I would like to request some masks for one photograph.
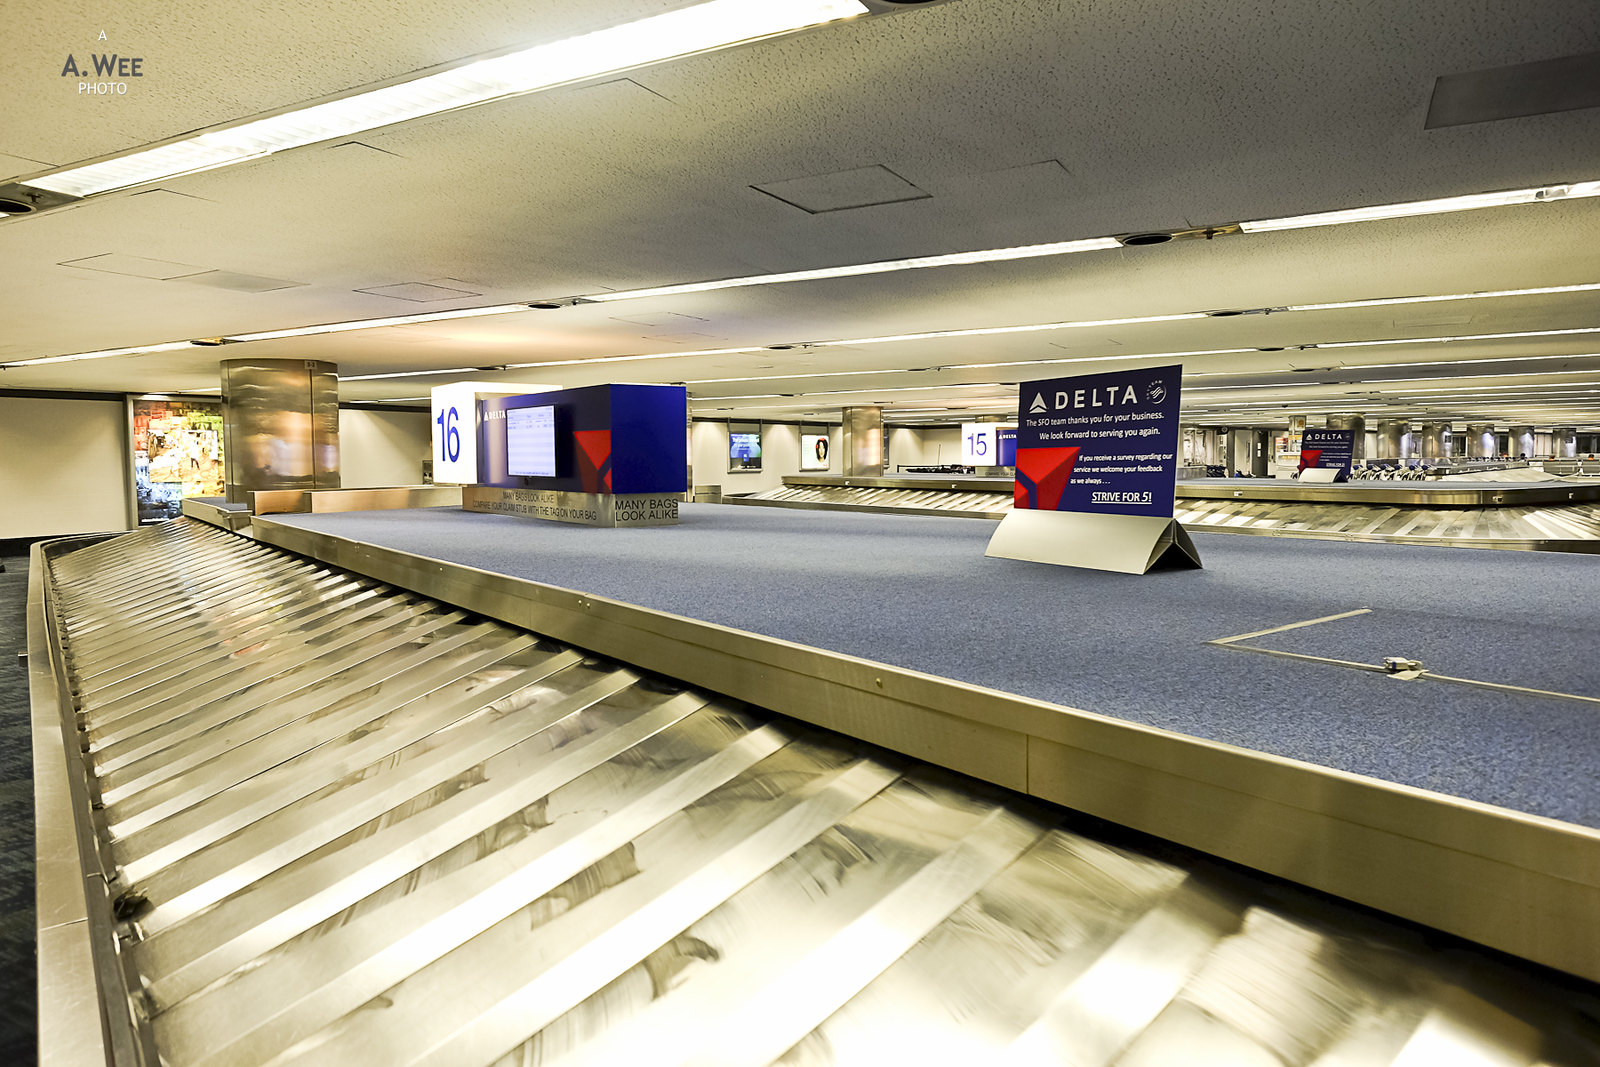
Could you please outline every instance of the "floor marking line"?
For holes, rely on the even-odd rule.
[[[1507,692],[1562,699],[1595,704],[1600,704],[1600,698],[1585,695],[1546,690],[1509,684],[1462,678],[1430,673],[1425,670],[1421,677],[1448,683],[1489,689]]]
[[[1242,645],[1228,645],[1221,641],[1207,642],[1219,645],[1235,650],[1333,665],[1379,673],[1387,673],[1384,666],[1300,653]]]
[[[1432,673],[1424,669],[1406,680],[1430,680],[1451,684],[1533,696],[1567,700],[1600,705],[1600,697],[1562,692]],[[1234,650],[1350,668],[1380,674],[1391,674],[1385,666],[1292,652],[1215,641],[1206,643],[1219,645]]]
[[[1362,608],[1342,613],[1255,631],[1205,642],[1216,645],[1224,645],[1243,640],[1282,632],[1371,613],[1372,609]]]

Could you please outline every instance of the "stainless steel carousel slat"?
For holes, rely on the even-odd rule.
[[[378,615],[385,622],[395,622],[413,610],[404,597],[380,597],[359,593],[343,602],[338,612],[326,611],[304,621],[252,630],[236,637],[220,638],[185,651],[175,659],[162,659],[159,653],[108,678],[109,672],[98,674],[98,685],[91,685],[88,679],[77,691],[85,704],[103,705],[120,704],[131,696],[159,688],[180,689],[205,683],[301,645],[326,647],[354,624],[368,624]],[[218,650],[226,656],[219,661]]]
[[[339,741],[358,730],[367,750],[388,742],[394,733],[387,718],[398,706],[439,687],[439,679],[475,675],[479,669],[503,663],[534,643],[524,636],[490,633],[458,647],[440,650],[425,647],[394,661],[391,674],[370,685],[364,679],[286,712],[273,709],[278,721],[296,726],[294,730],[274,729],[242,744],[233,745],[189,773],[147,785],[120,798],[103,796],[109,836],[120,840],[158,821],[169,830],[177,825],[171,816],[261,775],[277,773],[287,760],[295,763],[302,782],[315,753],[327,745],[337,752],[350,749]],[[569,663],[567,656],[550,655],[547,661]]]
[[[219,610],[207,613],[205,605],[188,605],[187,614],[176,615],[164,625],[154,625],[148,616],[123,620],[124,629],[109,631],[110,637],[101,641],[85,641],[81,655],[72,661],[75,668],[84,671],[86,677],[139,659],[141,651],[146,655],[170,642],[174,644],[213,634],[228,635],[264,618],[280,618],[285,601],[315,605],[327,600],[337,600],[360,588],[360,584],[346,577],[330,574],[313,582],[276,588],[259,587],[242,594],[227,597]]]
[[[67,632],[80,646],[80,653],[107,654],[132,635],[114,629],[126,622],[127,604],[138,603],[144,636],[198,622],[192,612],[214,607],[213,615],[237,614],[240,610],[292,591],[347,584],[353,579],[324,568],[297,568],[286,573],[276,571],[266,560],[247,568],[231,562],[219,565],[217,580],[206,579],[204,585],[133,597],[125,602],[110,605],[95,625]]]
[[[393,1064],[491,1058],[625,974],[689,926],[825,832],[898,779],[899,771],[873,760],[861,760],[810,783],[817,788],[792,792],[724,824],[719,832],[703,840],[680,820],[658,825],[631,843],[629,861],[641,872],[541,926],[539,915],[517,913],[386,993],[403,1023],[384,1025],[364,1012],[327,1041],[307,1048],[306,1063],[342,1063],[354,1051],[381,1041],[380,1059]],[[445,990],[456,989],[474,973],[494,973],[500,978],[501,998],[461,1000],[443,1010],[419,1014],[421,1004],[439,1004]]]
[[[236,863],[246,863],[255,877],[291,861],[384,814],[396,791],[410,797],[462,776],[489,757],[629,686],[634,679],[625,672],[614,672],[574,692],[562,693],[538,714],[475,725],[434,748],[422,742],[422,752],[397,755],[368,773],[355,772],[355,780],[346,785],[344,780],[268,816],[253,826],[252,840],[243,843],[227,837],[173,874],[173,884],[162,884],[162,895],[193,907],[196,900],[219,892],[224,884],[217,876],[237,877]],[[120,844],[116,856],[129,882],[150,878],[187,855],[205,840],[205,835],[192,832],[169,844],[158,835],[133,838]]]
[[[908,1062],[991,1063],[1140,918],[1186,883],[1182,871],[1052,829],[1031,849],[950,914],[946,920],[839,1011],[830,1016],[776,1062],[786,1064],[881,1062],[887,1053],[883,1019],[915,1019],[917,1025],[894,1028],[894,1055]],[[950,1012],[931,1012],[926,1009],[931,986]]]
[[[678,723],[703,706],[688,693],[635,720],[629,729],[616,730],[555,760],[527,745],[498,757],[503,774],[343,848],[256,882],[249,896],[208,910],[139,947],[139,959],[164,977],[151,988],[159,1003],[175,1003],[286,941],[343,912],[471,839],[492,831],[542,799],[637,744]],[[776,728],[768,728],[719,753],[717,766],[740,767],[742,758],[752,762],[784,743]],[[659,785],[645,778],[606,798],[625,807]],[[573,830],[592,828],[593,818],[575,821]]]
[[[241,686],[226,696],[207,701],[210,690],[200,685],[113,719],[105,726],[88,732],[89,750],[100,773],[119,790],[141,777],[140,770],[124,770],[159,753],[171,773],[177,771],[172,762],[184,754],[210,746],[237,744],[246,738],[237,733],[224,734],[216,729],[293,694],[318,686],[351,667],[362,664],[398,646],[426,640],[448,627],[454,631],[443,639],[461,642],[486,632],[462,625],[462,613],[441,614],[434,612],[403,618],[397,626],[388,629],[363,627],[355,631],[358,636],[326,653],[314,649],[300,651],[281,672],[273,672],[270,665],[243,669],[229,682]],[[347,647],[363,637],[374,638],[351,649]]]
[[[470,647],[445,657],[423,659],[370,688],[359,690],[334,703],[293,731],[275,731],[237,747],[189,776],[154,785],[105,809],[110,834],[121,837],[146,829],[154,814],[160,821],[159,837],[170,841],[186,835],[185,821],[172,818],[180,812],[217,834],[233,830],[276,808],[313,793],[358,768],[393,754],[431,734],[508,699],[582,658],[570,650],[556,652],[510,634],[505,639]]]
[[[1352,1067],[1430,1063],[1556,1063],[1542,1031],[1376,942],[1263,906],[1239,887],[1067,831],[1058,811],[837,737],[698,694],[528,633],[404,593],[327,574],[312,583],[296,558],[182,520],[62,556],[52,569],[58,585],[74,574],[111,633],[136,625],[147,605],[123,583],[140,572],[150,601],[203,616],[174,654],[76,689],[98,855],[112,880],[127,998],[152,1066],[280,1064],[661,1065],[948,1063]],[[224,625],[233,570],[190,563],[248,558],[259,597]],[[932,511],[963,503],[885,486],[878,490]],[[1262,521],[1225,507],[1221,521]]]
[[[319,569],[305,564],[286,575],[281,566],[260,553],[236,553],[215,554],[187,569],[178,577],[155,574],[137,575],[130,580],[115,574],[98,576],[89,593],[62,606],[79,620],[68,632],[80,639],[118,617],[122,607],[135,602],[141,604],[147,618],[157,618],[180,611],[183,605],[200,596],[215,598],[227,595],[230,590],[259,584],[263,575],[272,574],[279,580],[298,574],[317,574]]]

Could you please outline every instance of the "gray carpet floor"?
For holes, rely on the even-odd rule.
[[[0,574],[0,1064],[26,1064],[36,1061],[34,851],[31,732],[26,673],[16,654],[25,649],[27,557],[5,556],[5,572]]]
[[[1347,668],[1239,652],[1209,645],[1209,640],[1363,608],[1369,615],[1258,639],[1254,644],[1375,663],[1387,655],[1411,655],[1439,674],[1600,697],[1594,602],[1600,587],[1600,557],[1195,534],[1206,569],[1131,576],[984,558],[993,524],[972,520],[685,504],[678,527],[610,531],[442,509],[276,517],[287,523],[577,590],[1369,776],[1592,826],[1600,826],[1600,704],[1391,678]]]

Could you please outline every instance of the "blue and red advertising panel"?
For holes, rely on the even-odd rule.
[[[685,492],[687,481],[685,427],[687,420],[687,392],[682,386],[630,385],[603,385],[520,396],[484,399],[481,427],[481,485],[600,494],[673,494]],[[514,474],[507,429],[524,421],[541,427],[552,418],[554,425],[552,465],[527,468],[554,471],[553,475]],[[539,418],[524,420],[511,414],[540,408]]]
[[[1341,470],[1339,480],[1348,480],[1352,470],[1354,442],[1354,430],[1305,429],[1302,433],[1302,443],[1299,469],[1326,468]]]
[[[1003,466],[1015,466],[1016,462],[1017,442],[1017,427],[1000,426],[997,431],[998,446],[997,451],[998,465]]]
[[[1182,367],[1175,365],[1022,383],[1020,389],[1014,508],[1020,509],[1172,517],[1174,506]]]

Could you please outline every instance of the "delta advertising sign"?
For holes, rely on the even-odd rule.
[[[1348,480],[1352,472],[1354,443],[1354,431],[1348,430],[1306,429],[1302,434],[1300,469],[1331,469],[1336,471],[1337,480]]]
[[[1169,366],[1021,383],[1014,505],[1015,509],[1167,517],[1173,516],[1179,433],[1179,406],[1182,366]]]

